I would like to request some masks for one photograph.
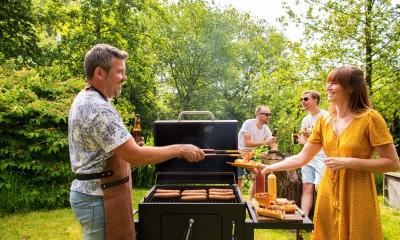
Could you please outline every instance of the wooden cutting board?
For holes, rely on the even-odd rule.
[[[286,222],[302,222],[303,220],[303,218],[297,211],[293,214],[285,214],[284,218],[283,219],[269,218],[271,217],[262,216],[258,216],[258,221],[261,222],[277,222],[281,221]]]
[[[303,220],[303,216],[297,211],[293,212],[295,213],[285,213],[285,215],[283,219],[278,219],[265,216],[257,215],[259,223],[260,222],[277,222],[281,221],[286,222],[302,222]],[[255,205],[253,201],[253,206],[256,206],[256,203]],[[282,200],[286,200],[288,199],[284,199]]]

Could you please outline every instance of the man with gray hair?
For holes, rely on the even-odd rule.
[[[76,177],[71,184],[70,201],[73,212],[83,228],[84,239],[135,239],[135,233],[131,204],[131,164],[136,166],[141,165],[159,163],[175,157],[182,157],[191,162],[201,161],[204,157],[204,152],[197,147],[189,144],[180,144],[158,147],[138,146],[124,124],[118,113],[109,100],[121,94],[122,85],[127,79],[125,72],[125,62],[128,57],[126,52],[107,44],[97,44],[86,53],[84,64],[85,73],[88,86],[75,97],[70,109],[68,123],[69,152],[72,170]]]

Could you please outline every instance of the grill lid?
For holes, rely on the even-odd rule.
[[[164,146],[172,144],[193,144],[203,149],[220,149],[224,150],[233,149],[237,149],[237,120],[161,120],[153,122],[154,140],[154,146]],[[156,164],[156,172],[223,172],[234,173],[237,177],[237,168],[225,163],[228,162],[233,162],[236,157],[228,156],[207,156],[202,162],[192,163],[188,162],[184,159],[175,158],[162,163]]]

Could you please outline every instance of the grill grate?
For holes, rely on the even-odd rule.
[[[181,184],[198,184],[202,185],[209,184],[231,184],[229,185],[235,184],[235,176],[233,172],[174,172],[171,171],[167,172],[156,172],[156,183],[161,185],[166,184],[174,185]],[[228,164],[223,163],[226,165]]]
[[[238,193],[234,187],[220,186],[211,186],[207,185],[209,186],[183,186],[155,187],[153,190],[144,201],[146,203],[240,203],[240,198],[238,194]],[[229,189],[233,190],[235,197],[235,199],[229,200],[211,200],[207,198],[207,200],[201,201],[181,201],[180,197],[170,198],[159,198],[153,197],[157,189],[170,190],[180,190],[181,192],[184,190],[193,190],[204,189],[208,191],[210,188]]]

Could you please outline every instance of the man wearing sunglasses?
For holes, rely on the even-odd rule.
[[[318,186],[323,172],[324,167],[323,160],[327,157],[322,149],[315,157],[315,158],[306,165],[301,168],[302,176],[302,187],[301,208],[307,217],[308,216],[313,205],[314,189],[317,193]],[[314,125],[319,118],[328,115],[327,111],[320,109],[319,105],[320,101],[320,95],[318,92],[311,90],[307,91],[304,91],[300,100],[302,106],[304,110],[308,112],[307,116],[303,118],[301,127],[302,131],[298,142],[304,145],[307,141],[312,132]]]
[[[255,112],[255,119],[249,119],[244,122],[239,132],[238,137],[238,149],[241,150],[245,149],[249,149],[253,150],[255,148],[263,145],[267,145],[271,147],[271,149],[277,150],[276,138],[272,136],[272,132],[267,125],[271,117],[271,112],[268,106],[257,106]],[[240,189],[242,188],[242,181],[245,169],[239,168],[238,180],[238,184]],[[250,193],[250,197],[253,198],[255,193],[255,182],[253,179]]]

